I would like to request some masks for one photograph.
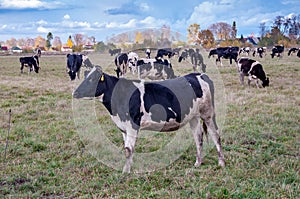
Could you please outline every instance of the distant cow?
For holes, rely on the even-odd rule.
[[[148,48],[145,50],[146,56],[147,57],[145,58],[150,59],[151,51],[152,50]]]
[[[137,73],[137,62],[139,58],[138,54],[134,52],[129,52],[128,55],[128,66],[129,68],[133,75],[134,74],[135,74],[136,71]]]
[[[150,82],[130,80],[123,78],[118,78],[104,73],[100,67],[95,67],[73,93],[73,97],[78,99],[83,98],[84,99],[98,97],[110,114],[112,120],[122,132],[123,136],[126,161],[123,169],[123,173],[130,173],[136,141],[140,130],[147,130],[163,132],[175,131],[189,123],[196,145],[196,158],[195,167],[200,166],[202,162],[203,133],[209,132],[216,147],[218,156],[218,162],[221,167],[225,166],[224,156],[222,150],[221,141],[216,122],[214,107],[213,83],[206,74],[193,73],[173,79],[164,81]],[[203,127],[202,129],[201,120],[203,121]]]
[[[166,57],[170,58],[176,54],[172,51],[172,49],[170,48],[164,48],[162,49],[158,49],[157,54],[155,58],[157,59],[164,58],[164,56],[168,56]]]
[[[277,56],[278,57],[282,57],[284,50],[284,46],[282,45],[277,45],[272,48],[272,52],[271,56],[273,59],[276,54]]]
[[[111,56],[118,54],[122,53],[121,52],[121,49],[117,48],[119,49],[109,49],[109,52]]]
[[[67,68],[67,73],[69,74],[71,81],[75,80],[77,74],[77,78],[80,79],[80,70],[84,60],[87,58],[85,55],[79,54],[67,54],[67,65],[66,70]]]
[[[248,76],[248,84],[250,87],[250,83],[252,80],[256,81],[256,86],[259,87],[258,83],[258,79],[262,81],[262,86],[264,87],[269,86],[269,78],[267,78],[262,66],[259,62],[245,57],[241,57],[243,58],[239,58],[238,63],[238,68],[240,75],[240,81],[243,86],[244,84],[244,76]]]
[[[115,58],[115,64],[117,67],[116,71],[118,79],[120,76],[124,76],[126,74],[128,65],[128,54],[126,53],[122,53],[118,55]]]
[[[35,56],[27,57],[21,57],[19,58],[20,64],[20,69],[22,74],[23,72],[24,66],[29,68],[29,70],[30,72],[34,70],[37,74],[38,73],[40,68],[39,65],[39,55],[33,55]]]
[[[221,59],[222,58],[229,59],[230,61],[230,65],[232,64],[232,60],[235,60],[233,61],[237,62],[238,53],[239,51],[239,47],[218,47],[220,48],[213,49],[209,52],[209,56],[208,56],[210,59],[210,56],[215,55],[217,55],[218,56],[216,60],[216,65],[218,61],[222,64],[220,65],[223,66]]]
[[[288,56],[289,56],[295,53],[300,49],[296,48],[292,47],[294,48],[291,48],[288,52]]]
[[[171,64],[168,60],[164,59],[141,59],[137,61],[138,75],[139,79],[143,79],[147,78],[153,80],[162,80],[175,78],[174,72]]]
[[[188,50],[186,49],[182,51],[181,54],[178,59],[178,62],[181,62],[182,60],[186,60],[188,56]]]
[[[251,50],[250,47],[242,47],[239,51],[239,55],[243,54],[247,54],[249,56]]]
[[[267,51],[266,47],[259,47],[254,50],[252,55],[253,55],[254,58],[256,55],[257,53],[261,59],[263,56],[263,54],[266,54],[266,49]]]
[[[194,72],[196,72],[199,65],[200,66],[202,67],[202,70],[205,74],[206,70],[206,65],[204,64],[204,60],[202,55],[201,54],[199,49],[195,49],[197,50],[189,56],[191,56],[191,64],[192,62]]]
[[[297,57],[299,57],[300,59],[300,50],[299,48],[297,55]]]

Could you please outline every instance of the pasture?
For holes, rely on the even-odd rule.
[[[74,123],[74,114],[72,110],[72,91],[79,84],[80,80],[71,81],[66,71],[66,57],[61,55],[49,56],[42,56],[40,60],[41,69],[39,74],[31,73],[20,74],[18,56],[6,56],[0,57],[0,190],[0,198],[298,198],[300,194],[300,85],[299,77],[300,71],[300,59],[295,56],[288,57],[286,51],[282,59],[272,59],[268,51],[266,58],[255,58],[260,61],[270,78],[270,87],[257,89],[254,84],[249,88],[240,86],[237,70],[234,66],[229,67],[227,60],[223,62],[224,66],[218,68],[225,89],[223,95],[226,114],[221,125],[222,132],[221,136],[226,165],[222,170],[217,164],[217,153],[215,148],[208,148],[203,159],[204,164],[199,167],[194,168],[195,154],[196,150],[193,142],[188,148],[176,161],[165,167],[148,173],[134,173],[135,158],[133,165],[133,172],[129,175],[113,169],[100,162],[88,152],[85,141],[80,138]],[[97,120],[109,130],[106,134],[111,141],[121,148],[122,144],[122,135],[110,120],[102,105],[96,104],[99,109]],[[161,145],[160,140],[165,140],[174,135],[171,133],[162,135],[146,137],[137,141],[136,152],[151,152],[157,150]],[[89,54],[92,63],[103,66],[105,71],[115,75],[113,61],[114,57],[107,54]],[[173,64],[178,61],[176,56],[172,62],[174,69],[176,75],[182,75],[193,71],[192,67],[183,62],[179,67]],[[4,160],[5,147],[8,129],[8,110],[12,109],[11,120],[11,126],[6,156]],[[208,73],[210,76],[210,68],[214,62],[212,57],[209,62],[205,54]]]

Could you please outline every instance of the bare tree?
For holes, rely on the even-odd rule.
[[[210,25],[208,29],[214,34],[215,38],[217,38],[219,40],[225,40],[230,39],[230,37],[232,34],[232,26],[230,24],[223,22],[220,22]]]

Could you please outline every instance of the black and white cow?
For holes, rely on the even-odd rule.
[[[138,54],[135,52],[129,52],[128,55],[128,66],[130,70],[132,73],[132,74],[136,74],[134,73],[137,72],[137,62],[139,58]]]
[[[109,49],[109,52],[111,56],[118,54],[122,53],[121,52],[121,49],[117,48],[118,49]]]
[[[289,51],[288,52],[288,56],[289,56],[295,53],[300,49],[294,47],[292,49],[291,47]]]
[[[23,72],[24,66],[29,68],[29,70],[30,72],[35,71],[37,73],[38,73],[40,68],[39,65],[39,56],[38,54],[30,57],[21,57],[19,58],[20,64],[20,69],[22,74]]]
[[[204,60],[202,55],[201,54],[199,49],[196,49],[193,54],[192,52],[190,56],[191,58],[191,64],[192,62],[194,72],[196,72],[199,65],[200,66],[202,67],[202,70],[205,74],[206,70],[206,65],[204,64]]]
[[[277,56],[278,57],[282,57],[284,50],[284,46],[282,45],[277,45],[273,47],[272,50],[271,56],[273,59],[276,54]]]
[[[160,80],[171,79],[175,78],[175,76],[174,71],[170,62],[166,59],[141,59],[137,61],[138,74],[138,78],[141,79],[145,79],[147,78],[151,80]]]
[[[186,60],[188,56],[188,51],[189,50],[185,49],[181,52],[181,54],[178,59],[178,62],[181,62],[182,60]]]
[[[297,57],[299,57],[300,59],[300,50],[299,48],[297,55]]]
[[[118,68],[114,71],[116,71],[117,77],[124,76],[126,74],[128,65],[128,54],[126,53],[122,53],[118,55],[115,58],[115,64],[117,67]]]
[[[262,86],[264,87],[269,86],[269,78],[267,78],[262,66],[259,62],[251,59],[249,58],[243,57],[238,59],[238,68],[240,75],[240,81],[243,86],[244,84],[244,76],[248,76],[248,84],[250,87],[250,83],[252,80],[256,81],[256,85],[258,89],[259,86],[258,81],[261,80],[262,82]]]
[[[256,55],[257,53],[261,59],[263,56],[263,54],[266,55],[266,52],[267,48],[265,47],[257,47],[253,52],[253,54],[252,54],[254,58]]]
[[[150,47],[149,49],[148,47],[145,51],[146,57],[148,59],[150,59],[151,51]]]
[[[239,55],[243,54],[247,54],[249,56],[251,50],[250,47],[242,47],[241,49],[240,47],[239,54]]]
[[[214,49],[212,49],[209,53],[208,59],[209,58],[213,55],[217,55],[218,56],[216,60],[216,65],[218,61],[222,64],[220,65],[223,66],[221,59],[222,58],[229,59],[230,61],[230,65],[232,64],[232,60],[235,60],[233,61],[237,62],[238,53],[239,51],[239,47],[232,47],[228,46],[230,47],[221,47]]]
[[[87,57],[85,55],[79,54],[67,54],[67,65],[66,70],[67,68],[67,73],[69,74],[71,81],[75,80],[77,74],[77,78],[80,79],[80,70],[83,63],[86,59]]]
[[[221,141],[216,122],[213,101],[213,83],[206,74],[195,73],[169,80],[153,82],[137,81],[114,77],[107,74],[102,71],[101,67],[96,66],[89,74],[73,93],[73,97],[78,99],[83,98],[92,98],[97,97],[103,104],[110,114],[112,120],[122,132],[123,136],[126,160],[125,164],[123,168],[123,173],[130,173],[131,165],[133,161],[133,155],[135,148],[136,139],[140,130],[147,130],[164,132],[175,131],[189,123],[196,145],[196,159],[195,166],[200,166],[202,161],[203,131],[208,130],[217,149],[218,153],[218,161],[220,166],[225,167],[225,162],[222,150]],[[203,130],[202,129],[200,118],[203,122]]]

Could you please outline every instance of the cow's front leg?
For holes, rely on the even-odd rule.
[[[190,125],[193,135],[196,147],[196,161],[194,165],[196,167],[200,166],[202,163],[202,158],[203,140],[203,132],[201,128],[200,121],[200,119],[199,118],[195,118],[190,121]]]
[[[240,84],[244,86],[244,76],[243,72],[240,72]]]
[[[80,79],[80,68],[77,73],[77,78]]]
[[[137,131],[133,129],[129,129],[131,130],[127,130],[125,134],[123,134],[125,152],[126,160],[125,164],[123,168],[123,173],[130,173],[131,166],[132,162],[133,154],[136,140],[138,132],[139,131]]]

